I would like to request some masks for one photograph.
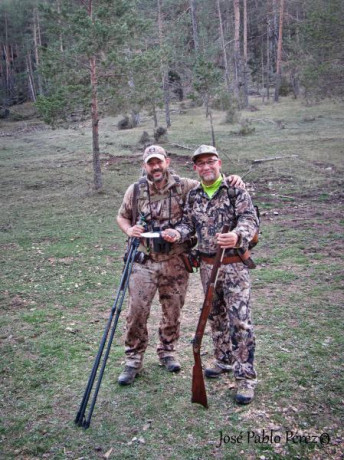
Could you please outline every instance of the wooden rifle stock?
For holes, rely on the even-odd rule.
[[[207,398],[204,380],[200,353],[201,349],[201,344],[209,314],[211,310],[213,302],[213,297],[216,285],[218,272],[224,255],[225,249],[219,247],[216,254],[204,301],[198,323],[194,339],[193,340],[193,346],[194,362],[192,380],[192,402],[201,404],[206,408],[208,407]],[[229,225],[224,225],[221,233],[227,233],[229,229]]]

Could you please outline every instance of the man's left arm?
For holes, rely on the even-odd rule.
[[[252,239],[256,233],[259,228],[259,224],[257,215],[250,196],[246,190],[238,190],[238,192],[235,201],[235,212],[237,219],[237,225],[232,231],[238,235],[238,240],[235,247],[242,247],[247,248],[249,243]]]
[[[216,235],[218,244],[223,248],[247,248],[249,243],[252,239],[258,229],[258,221],[255,210],[251,200],[250,196],[246,190],[238,189],[235,201],[235,212],[237,223],[234,229],[227,233],[217,233]]]

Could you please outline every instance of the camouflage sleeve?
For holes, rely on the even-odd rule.
[[[128,187],[128,188],[125,193],[122,203],[118,211],[118,216],[122,217],[131,221],[132,217],[132,203],[134,187],[134,183]]]
[[[256,213],[255,209],[252,203],[251,197],[247,191],[242,189],[236,189],[237,193],[235,204],[235,213],[237,217],[237,224],[235,228],[234,227],[234,232],[238,234],[239,237],[238,246],[243,247],[247,247],[252,238],[253,238],[259,227],[258,219]]]
[[[194,179],[185,178],[184,181],[184,188],[187,194],[190,190],[191,190],[199,185],[199,181]]]
[[[189,239],[195,232],[194,219],[193,221],[192,214],[192,205],[190,199],[190,191],[187,196],[186,201],[184,206],[183,215],[181,222],[174,228],[180,233],[181,237],[180,243],[181,242],[182,243]],[[199,182],[195,181],[197,186],[198,184],[199,186]]]

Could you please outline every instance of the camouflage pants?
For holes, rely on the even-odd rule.
[[[247,267],[240,263],[221,265],[215,292],[213,307],[209,317],[214,347],[215,359],[220,363],[232,365],[235,379],[249,379],[253,385],[256,383],[256,372],[254,368],[254,362],[255,340],[251,317],[250,294],[250,286],[249,273]],[[201,278],[204,291],[205,291],[211,272],[213,266],[202,262],[200,270]]]
[[[175,350],[175,346],[180,334],[180,311],[184,304],[189,275],[180,257],[176,255],[165,261],[159,262],[149,260],[144,264],[134,263],[129,282],[129,307],[126,322],[126,334],[125,343],[126,365],[137,368],[142,367],[143,356],[148,344],[148,333],[147,324],[153,299],[157,291],[162,310],[162,314],[159,326],[159,342],[157,346],[157,351],[159,358],[172,356]]]

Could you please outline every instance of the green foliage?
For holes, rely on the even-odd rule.
[[[199,50],[194,50],[192,25],[189,2],[182,0],[164,0],[161,5],[163,21],[161,38],[157,21],[156,0],[93,0],[92,18],[87,11],[88,1],[48,0],[3,0],[0,4],[0,41],[3,52],[3,69],[0,82],[0,104],[6,106],[28,100],[34,100],[36,95],[51,97],[57,87],[78,78],[77,73],[82,73],[83,85],[89,86],[89,76],[85,77],[91,56],[97,56],[100,105],[102,112],[121,113],[162,106],[163,100],[161,86],[161,67],[175,71],[181,76],[181,85],[185,94],[197,91],[199,95],[211,94],[220,110],[231,110],[227,102],[221,105],[221,98],[216,95],[215,86],[222,87],[223,61],[221,45],[218,38],[219,24],[216,2],[197,0],[197,26],[199,37]],[[343,95],[344,91],[342,45],[344,38],[343,26],[344,9],[342,0],[307,0],[303,2],[287,2],[283,39],[283,75],[297,84],[293,85],[296,94],[305,89],[307,97],[312,94],[318,97]],[[278,14],[271,10],[266,2],[249,2],[248,7],[249,37],[248,48],[248,77],[250,89],[273,84],[276,67]],[[233,4],[221,2],[221,7],[229,67],[233,70]],[[282,95],[288,95],[292,87],[288,83],[280,89]],[[35,45],[37,39],[42,45],[37,60]],[[82,98],[79,104],[89,111],[89,104]],[[6,64],[4,57],[6,53],[11,57]],[[269,49],[269,69],[267,59]]]
[[[235,123],[238,121],[238,117],[237,110],[235,106],[233,106],[227,110],[226,113],[225,122],[231,124]]]
[[[137,52],[131,56],[130,69],[132,77],[132,83],[128,92],[128,106],[137,106],[140,110],[145,107],[153,108],[152,107],[162,106],[163,99],[162,82],[162,76],[160,71],[161,55],[161,51],[157,48],[153,48],[142,52]]]
[[[100,107],[107,108],[113,112],[119,112],[133,106],[133,101],[126,96],[130,91],[128,84],[131,72],[131,59],[130,46],[135,45],[139,31],[144,29],[145,25],[134,8],[135,1],[101,0],[93,3],[92,17],[83,4],[71,3],[67,1],[62,1],[59,9],[53,5],[46,5],[42,8],[47,22],[47,29],[49,37],[49,45],[41,50],[42,63],[41,71],[46,83],[44,93],[37,102],[37,106],[46,121],[55,124],[59,121],[65,121],[75,109],[90,112],[91,83],[90,76],[90,58],[96,57],[97,86],[96,86]],[[113,98],[114,103],[109,103],[109,97]]]
[[[255,131],[255,127],[253,127],[250,120],[246,119],[240,121],[240,128],[238,134],[242,136],[245,136],[253,134]]]
[[[214,97],[211,104],[211,107],[216,110],[220,110],[226,112],[225,122],[231,124],[236,123],[239,117],[238,114],[237,104],[234,99],[232,94],[231,94],[223,87]]]
[[[45,123],[55,127],[66,122],[70,122],[73,118],[74,112],[84,112],[88,102],[88,91],[85,95],[85,87],[76,85],[65,85],[65,86],[58,88],[49,96],[38,96],[35,105],[43,119]]]
[[[285,96],[289,96],[292,92],[291,86],[287,78],[282,78],[282,79],[279,90],[279,95],[285,97]]]
[[[231,112],[233,109],[233,113],[236,112],[236,107],[237,105],[234,100],[233,95],[228,92],[225,88],[221,88],[221,90],[217,92],[212,102],[212,108],[217,109],[215,110],[227,111]]]
[[[36,106],[45,123],[49,124],[56,127],[57,120],[66,120],[67,114],[65,103],[65,99],[59,93],[55,93],[55,94],[49,97],[45,97],[41,96],[37,97]]]
[[[220,82],[222,81],[222,73],[211,61],[207,61],[202,58],[198,58],[194,66],[193,71],[194,75],[193,84],[194,88],[199,94],[204,95],[214,95],[218,91]]]
[[[300,26],[304,45],[304,53],[302,53],[302,83],[306,89],[307,95],[314,95],[322,97],[339,95],[344,96],[344,81],[343,76],[344,64],[342,46],[344,39],[343,16],[344,18],[344,3],[340,0],[317,0],[311,3],[312,7],[309,12],[306,19]]]

